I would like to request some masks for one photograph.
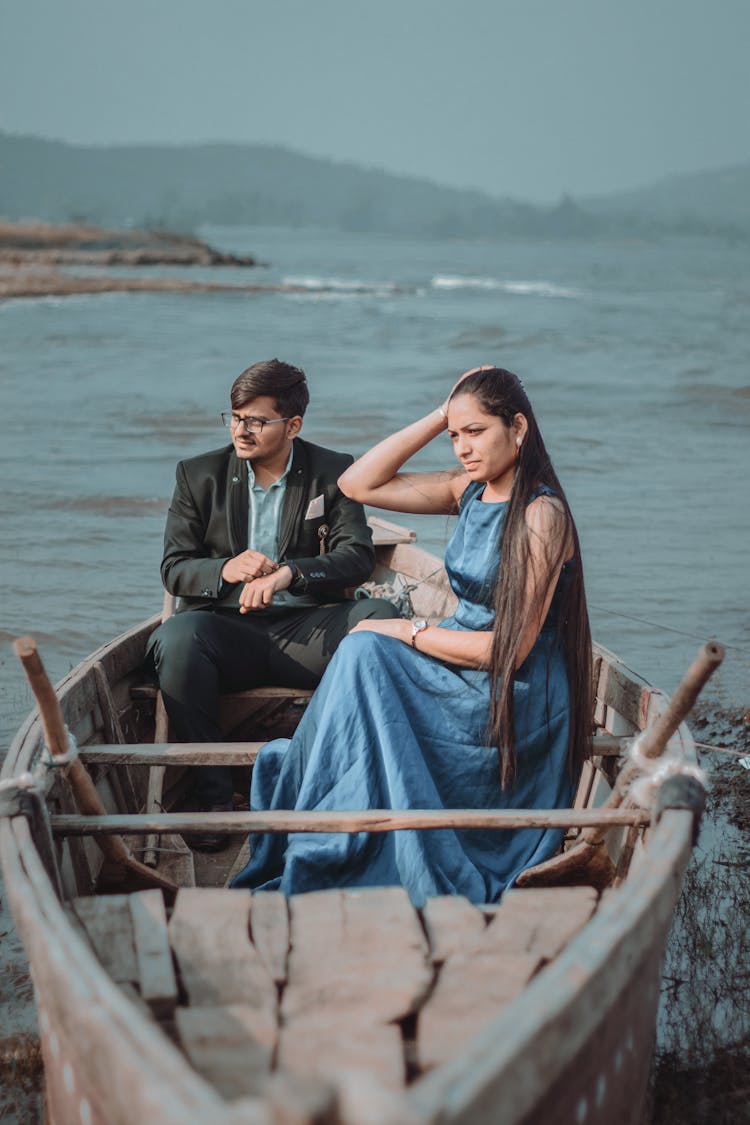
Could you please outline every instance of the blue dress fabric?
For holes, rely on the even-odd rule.
[[[556,633],[557,609],[566,574],[564,569],[542,632],[515,677],[516,780],[510,791],[501,791],[497,750],[488,740],[490,693],[488,672],[448,666],[396,639],[370,631],[351,634],[340,645],[293,738],[275,740],[262,748],[254,767],[250,798],[251,809],[342,810],[439,808],[570,808],[574,787],[568,771],[569,693],[564,658]],[[327,888],[403,885],[417,907],[433,895],[460,894],[477,903],[497,901],[521,871],[554,855],[562,840],[561,830],[532,828],[513,830],[404,830],[379,834],[252,834],[250,863],[235,879],[233,886],[280,890],[288,895]],[[493,622],[492,595],[507,504],[483,502],[481,482],[473,482],[465,492],[456,528],[446,551],[445,566],[458,603],[454,616],[441,623],[444,629],[490,630]]]

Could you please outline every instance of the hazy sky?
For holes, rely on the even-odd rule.
[[[263,141],[448,183],[539,200],[632,187],[671,173],[750,161],[750,0],[381,0],[74,0],[0,0],[0,129],[86,143],[229,141]]]

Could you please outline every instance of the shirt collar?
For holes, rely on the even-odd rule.
[[[290,450],[285,469],[282,475],[270,485],[267,491],[274,487],[285,483],[292,464],[294,449],[293,445]],[[256,488],[255,481],[255,475],[252,467],[252,463],[248,460],[248,484],[250,489]]]

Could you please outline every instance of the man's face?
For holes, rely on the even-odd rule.
[[[233,425],[230,430],[232,440],[238,459],[261,462],[271,462],[288,454],[290,444],[292,439],[299,430],[302,421],[298,417],[281,420],[275,399],[269,396],[259,396],[232,410]],[[265,424],[260,431],[249,432],[243,423],[235,424],[236,419],[251,419],[258,423],[262,420]]]

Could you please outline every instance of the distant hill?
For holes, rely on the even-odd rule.
[[[649,185],[626,192],[582,199],[580,203],[585,211],[601,218],[629,219],[637,223],[649,222],[660,225],[676,227],[721,228],[735,227],[750,232],[750,164],[691,174],[671,175]]]
[[[113,146],[80,146],[33,137],[0,133],[0,217],[12,220],[32,218],[55,222],[86,221],[103,225],[135,224],[139,226],[191,230],[201,223],[311,225],[343,230],[474,236],[528,235],[549,237],[603,234],[674,227],[675,212],[649,210],[647,197],[632,192],[620,206],[609,200],[589,200],[583,205],[567,197],[554,207],[538,206],[350,164],[306,156],[278,146],[222,144]],[[721,227],[724,213],[707,208],[706,214],[685,210],[678,216],[688,230]],[[722,173],[706,173],[707,182]],[[750,233],[750,218],[743,224]]]

